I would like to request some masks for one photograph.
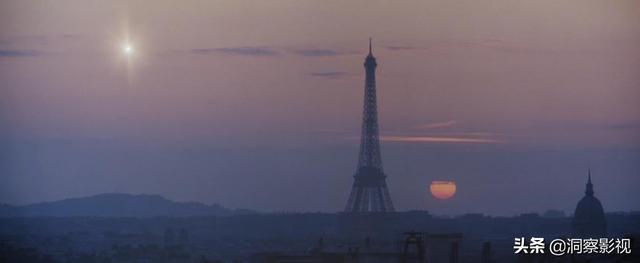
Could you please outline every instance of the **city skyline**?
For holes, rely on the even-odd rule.
[[[500,0],[484,5],[469,1],[459,6],[448,1],[410,2],[360,1],[299,2],[278,0],[267,3],[229,2],[187,2],[179,8],[159,0],[152,9],[141,3],[64,1],[40,4],[30,1],[6,1],[0,11],[0,144],[0,203],[24,204],[113,192],[159,194],[175,200],[192,201],[267,211],[341,211],[348,196],[359,143],[362,94],[362,56],[367,54],[366,39],[374,37],[377,57],[382,62],[378,69],[380,136],[386,174],[394,175],[387,185],[397,210],[428,210],[438,214],[482,213],[508,215],[556,208],[570,213],[582,195],[589,166],[606,212],[640,210],[640,194],[634,186],[640,184],[640,83],[636,73],[640,63],[640,7],[630,0],[604,6],[595,1],[516,3]],[[428,195],[431,181],[456,181],[457,194],[449,200],[437,200]]]

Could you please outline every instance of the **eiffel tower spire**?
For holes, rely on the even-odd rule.
[[[365,81],[363,114],[359,160],[350,196],[345,209],[346,212],[390,212],[394,211],[393,206],[386,183],[386,175],[384,174],[380,149],[377,106],[375,74],[377,63],[375,58],[372,53],[371,38],[369,44],[369,53],[365,59],[364,65],[366,74]]]

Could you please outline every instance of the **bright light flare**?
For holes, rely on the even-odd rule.
[[[130,56],[134,53],[134,47],[129,43],[125,43],[122,47],[122,51],[125,55]]]

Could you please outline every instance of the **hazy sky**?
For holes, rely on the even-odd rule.
[[[385,1],[131,1],[1,1],[0,8],[0,203],[21,204],[111,192],[160,194],[173,200],[188,200],[269,211],[338,211],[344,208],[356,166],[362,108],[364,65],[368,37],[374,37],[374,53],[379,62],[377,79],[383,158],[391,195],[397,210],[424,209],[439,213],[484,212],[494,214],[510,214],[554,208],[571,212],[583,194],[588,165],[592,167],[596,194],[607,211],[640,210],[640,78],[640,2],[632,0],[610,1],[593,0]],[[426,191],[431,180],[456,180],[459,192],[452,200],[436,201]],[[132,43],[135,51],[130,58],[121,53],[124,42]]]

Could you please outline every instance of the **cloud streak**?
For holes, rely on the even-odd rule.
[[[331,57],[345,55],[351,54],[350,52],[346,52],[330,49],[292,49],[294,50],[290,50],[290,52],[296,55],[307,57]]]
[[[628,122],[624,122],[620,123],[612,124],[608,126],[609,129],[620,130],[631,130],[640,129],[640,121],[630,121]]]
[[[339,79],[344,77],[348,75],[348,73],[347,72],[337,71],[333,71],[329,72],[313,72],[309,74],[314,77],[318,77],[330,79]]]
[[[500,52],[513,53],[550,53],[558,50],[540,48],[521,43],[511,42],[504,41],[500,39],[481,39],[479,40],[457,40],[437,42],[419,46],[405,45],[397,45],[385,46],[386,49],[392,51],[443,51],[455,49],[469,49],[474,48],[492,50]]]
[[[40,56],[44,53],[43,52],[38,50],[24,49],[0,49],[0,57],[16,58],[23,57],[35,57]]]
[[[251,56],[262,57],[269,57],[278,56],[282,54],[273,48],[265,47],[250,47],[246,46],[244,47],[238,47],[216,48],[206,48],[192,49],[190,53],[197,54],[208,54],[215,53],[231,55]]]
[[[445,128],[449,128],[455,126],[457,123],[457,121],[453,120],[449,120],[447,121],[439,122],[429,123],[417,126],[414,128],[421,130],[441,129]]]
[[[455,143],[478,144],[488,144],[505,143],[505,141],[496,139],[482,138],[460,137],[438,136],[381,136],[381,141],[392,142],[397,142],[420,143]]]
[[[407,51],[420,50],[424,50],[429,48],[425,47],[409,46],[408,46],[385,46],[386,49],[393,51]]]
[[[354,54],[353,52],[343,51],[332,49],[322,49],[308,48],[306,49],[302,48],[298,49],[281,47],[250,46],[240,46],[238,47],[227,47],[205,48],[194,48],[187,51],[193,54],[210,54],[214,53],[232,55],[266,57],[273,56],[290,55],[313,58],[332,57]]]
[[[0,38],[0,45],[7,46],[24,46],[26,45],[31,46],[35,45],[37,46],[41,46],[62,41],[74,39],[79,39],[84,36],[77,34],[71,34],[67,33],[65,34],[39,35],[14,35],[4,36]]]

